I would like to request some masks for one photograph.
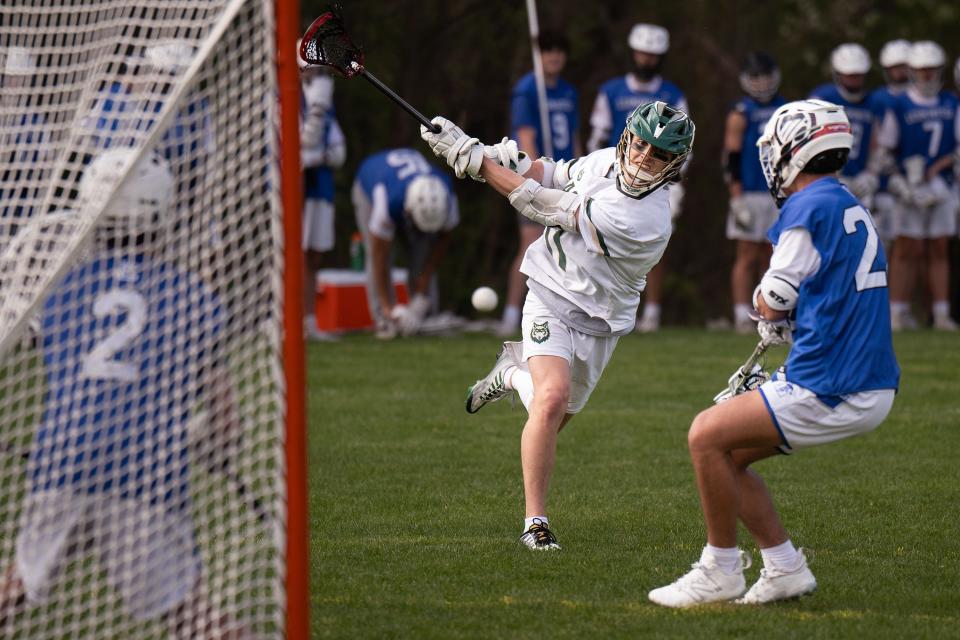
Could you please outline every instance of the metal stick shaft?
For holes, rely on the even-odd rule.
[[[360,72],[360,74],[386,95],[406,111],[417,119],[422,125],[426,127],[434,133],[440,133],[440,127],[434,124],[417,110],[368,71],[365,69]]]

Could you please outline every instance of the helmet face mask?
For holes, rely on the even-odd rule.
[[[774,59],[766,53],[758,51],[748,54],[740,70],[739,81],[742,90],[749,96],[761,104],[765,104],[771,101],[778,91],[781,80],[780,72]]]
[[[909,69],[910,85],[923,97],[935,97],[943,87],[943,70],[946,63],[946,57],[944,51],[937,43],[930,41],[921,41],[913,43],[911,47],[908,61]]]
[[[809,99],[789,103],[780,107],[768,121],[757,144],[762,170],[772,196],[780,206],[788,195],[783,190],[789,188],[811,161],[824,152],[836,151],[845,157],[852,145],[853,138],[849,121],[842,107],[821,100]]]
[[[616,172],[618,188],[628,196],[637,197],[651,191],[677,176],[692,147],[695,134],[695,126],[688,116],[663,102],[651,102],[639,106],[628,118],[616,150]]]
[[[831,54],[831,69],[835,85],[843,98],[848,101],[856,103],[862,101],[866,94],[866,75],[871,67],[871,61],[869,53],[861,45],[853,43],[840,44]]]

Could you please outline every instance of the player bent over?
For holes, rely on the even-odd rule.
[[[202,459],[191,453],[187,422],[194,423],[197,406],[206,408],[202,433],[217,437],[217,443],[205,442],[202,460],[209,470],[229,474],[227,452],[240,434],[237,408],[223,368],[221,348],[227,317],[217,295],[195,275],[162,260],[164,231],[172,228],[175,179],[163,158],[154,153],[137,161],[130,178],[97,224],[94,255],[68,272],[41,309],[38,336],[47,377],[43,416],[32,442],[27,469],[29,492],[24,501],[14,563],[0,581],[0,622],[48,598],[64,567],[84,552],[95,550],[110,586],[120,595],[127,613],[137,622],[163,620],[171,638],[249,638],[252,632],[220,612],[204,593],[201,556],[193,532],[190,463]],[[136,151],[120,147],[103,153],[89,165],[79,186],[80,200],[99,200],[117,179]],[[76,213],[65,209],[36,219],[43,225],[71,224]]]
[[[889,317],[886,259],[869,213],[836,177],[850,150],[853,135],[842,107],[813,99],[785,104],[773,114],[757,144],[766,181],[782,212],[767,235],[775,246],[770,266],[753,296],[757,311],[763,317],[758,328],[766,341],[786,335],[775,324],[795,314],[792,346],[784,371],[755,390],[738,395],[698,414],[690,428],[688,441],[707,529],[707,544],[693,569],[674,583],[648,593],[651,601],[669,607],[685,607],[738,598],[737,603],[759,604],[799,596],[813,591],[818,586],[802,550],[795,548],[781,522],[762,478],[749,466],[757,460],[865,433],[877,428],[890,411],[899,380],[899,370],[893,350]],[[758,581],[747,592],[744,576],[745,554],[738,549],[736,537],[738,517],[760,547],[764,565]]]
[[[486,181],[522,214],[546,227],[544,234],[528,248],[519,270],[528,277],[528,292],[522,312],[522,343],[506,342],[489,374],[469,388],[466,408],[470,414],[516,390],[529,413],[520,441],[527,516],[521,542],[532,549],[560,549],[549,528],[545,502],[554,462],[558,433],[584,406],[611,357],[618,338],[632,331],[646,275],[662,257],[672,230],[667,182],[676,177],[693,146],[695,125],[686,114],[660,101],[641,104],[631,113],[617,147],[606,148],[564,163],[544,158],[533,162],[517,153],[516,143],[508,140],[486,147],[443,118],[433,119],[443,130],[436,135],[421,127],[421,133],[436,155],[444,157],[458,175]]]

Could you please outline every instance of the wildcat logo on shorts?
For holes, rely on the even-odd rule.
[[[541,344],[551,337],[547,321],[539,323],[534,321],[530,333],[530,337],[536,344]]]

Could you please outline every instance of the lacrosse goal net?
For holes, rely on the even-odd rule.
[[[303,508],[302,363],[298,295],[287,294],[301,272],[284,252],[299,232],[299,179],[294,137],[299,97],[294,59],[297,3],[266,0],[7,0],[0,5],[0,548],[0,638],[302,637],[305,628],[304,583],[290,583],[290,565],[304,578],[307,563],[302,536]],[[277,51],[285,33],[289,57]],[[298,320],[286,325],[292,307]]]

